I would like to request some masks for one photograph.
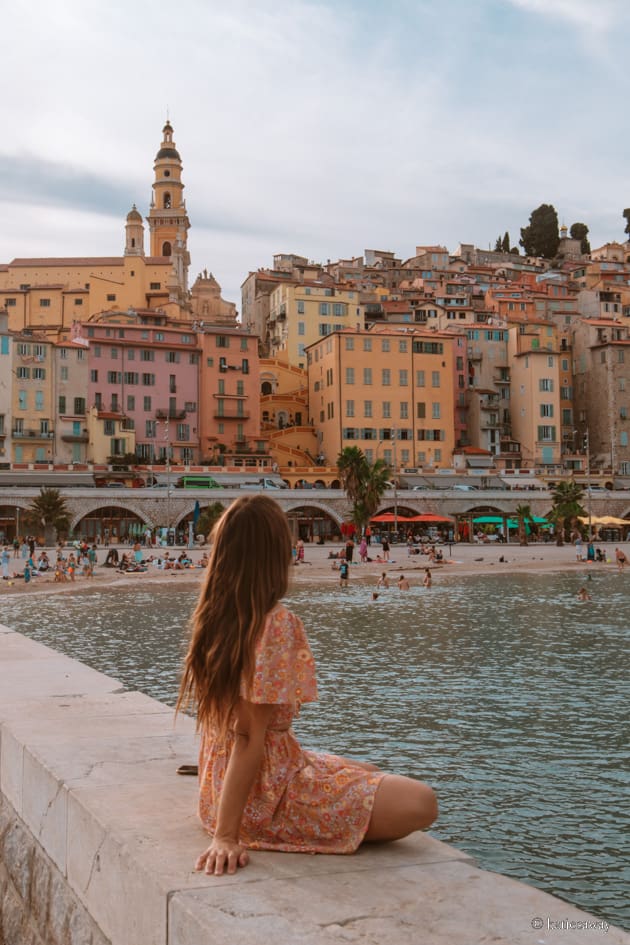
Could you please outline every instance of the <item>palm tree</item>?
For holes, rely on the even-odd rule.
[[[378,508],[384,493],[388,487],[387,483],[391,473],[390,468],[384,460],[378,458],[372,465],[359,447],[346,447],[339,455],[337,461],[338,470],[347,496],[353,507],[352,514],[352,519],[357,528],[361,529],[366,526]]]
[[[566,523],[569,522],[569,526],[576,526],[578,516],[584,516],[585,512],[580,503],[583,497],[583,490],[574,480],[560,482],[551,488],[553,506],[549,516],[554,523],[557,537],[556,545],[563,545],[565,536]]]
[[[362,450],[358,447],[346,447],[340,453],[337,459],[337,465],[342,483],[344,489],[350,502],[355,505],[362,495],[362,486],[368,470],[368,462]]]
[[[530,504],[520,504],[515,508],[515,513],[517,517],[518,525],[518,535],[520,545],[526,546],[528,544],[527,535],[527,522],[532,520],[532,514]]]
[[[42,527],[44,531],[44,541],[47,546],[54,545],[58,532],[65,532],[69,529],[70,515],[64,499],[58,489],[41,487],[39,495],[31,503],[26,512],[27,523],[34,528]]]

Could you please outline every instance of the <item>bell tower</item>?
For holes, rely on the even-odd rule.
[[[184,186],[181,180],[182,167],[181,158],[173,140],[173,129],[168,119],[163,129],[163,140],[154,160],[154,181],[152,187],[152,199],[147,221],[150,233],[150,255],[158,257],[173,257],[174,269],[181,294],[187,293],[188,268],[190,259],[187,247],[187,234],[190,224],[183,195]]]

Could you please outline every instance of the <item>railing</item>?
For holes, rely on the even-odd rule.
[[[25,438],[46,439],[46,440],[54,438],[54,432],[52,431],[44,432],[36,430],[12,430],[12,438]]]
[[[245,420],[249,419],[250,415],[248,412],[240,413],[228,413],[214,412],[214,418],[218,420]]]
[[[155,416],[158,419],[181,420],[186,418],[187,412],[185,409],[178,409],[174,410],[164,409],[156,409]]]

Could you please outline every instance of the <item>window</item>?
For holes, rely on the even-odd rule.
[[[91,370],[90,371],[90,382],[93,383],[97,383],[98,381],[98,370],[93,369]]]
[[[620,408],[620,412],[619,414],[621,419],[627,419],[628,414],[626,406],[621,406]]]
[[[142,349],[140,353],[140,360],[144,362],[153,362],[155,353],[152,349]]]
[[[333,316],[345,316],[346,312],[346,305],[343,303],[333,303]]]
[[[111,405],[110,409],[114,412],[116,412],[119,410],[118,393],[112,393],[111,398]]]
[[[432,388],[440,388],[440,371],[432,371]]]
[[[408,402],[400,402],[400,419],[408,419]]]
[[[547,378],[541,378],[539,381],[539,390],[542,392],[552,392],[554,389],[554,384],[553,379]]]
[[[405,369],[401,369],[399,372],[399,386],[403,387],[408,385],[408,371]]]
[[[135,409],[135,396],[131,395],[127,395],[127,411],[133,412]]]
[[[300,314],[304,314],[305,312],[305,304],[303,300],[298,300],[297,303],[297,313]]]
[[[122,379],[122,373],[114,371],[107,371],[107,383],[114,384],[121,383]]]
[[[561,362],[561,367],[562,371],[566,371],[565,372],[569,370],[569,364],[568,359],[564,358]]]
[[[621,377],[623,378],[619,378],[619,390],[621,391],[625,391],[626,387],[625,380],[625,378]]]
[[[115,423],[113,419],[106,419],[104,422],[104,434],[107,436],[113,436],[115,432]]]
[[[128,385],[137,385],[139,382],[139,374],[136,372],[125,372],[123,375],[124,383]]]
[[[560,398],[563,400],[572,400],[573,394],[573,390],[571,386],[565,386],[560,388]]]
[[[157,282],[151,282],[150,285],[150,290],[154,291],[158,291],[161,287],[161,283]]]
[[[0,354],[4,355],[8,355],[10,350],[10,340],[8,336],[4,335],[0,339]]]
[[[22,379],[30,379],[30,368],[22,366],[18,366],[16,372],[17,378]]]
[[[364,403],[364,418],[372,418],[372,401],[367,399]]]
[[[66,415],[66,398],[63,394],[58,397],[58,411],[60,415]]]
[[[96,392],[95,395],[95,406],[99,411],[102,407],[102,395],[100,392]]]
[[[112,359],[118,359],[118,350],[115,346],[110,349],[110,355]]]
[[[363,341],[363,351],[366,352],[371,352],[372,350],[372,339],[370,338],[364,338]]]
[[[42,307],[50,307],[52,301],[48,298],[40,298],[39,303],[41,308]]]
[[[548,426],[538,426],[538,441],[555,441],[555,436],[556,430],[555,426]]]
[[[16,306],[16,298],[6,298],[4,303],[6,307],[12,307]]]
[[[432,419],[440,419],[441,413],[441,406],[440,402],[432,402]]]
[[[363,370],[363,385],[372,385],[372,369],[366,366]]]
[[[298,325],[298,335],[303,336],[305,335],[305,322],[299,320]]]
[[[399,343],[399,353],[407,353],[408,349],[408,344],[407,340],[400,340]]]
[[[244,374],[248,374],[249,372],[249,363],[248,359],[242,359],[242,364],[241,366],[243,375]]]
[[[197,411],[197,406],[196,402],[185,402],[185,410],[189,413],[193,413]]]
[[[33,345],[33,353],[36,360],[41,361],[45,360],[46,354],[46,350],[45,346],[41,345]]]
[[[418,370],[416,373],[416,387],[425,387],[425,372],[422,370]]]
[[[35,391],[35,409],[39,411],[44,409],[44,395],[43,391]]]
[[[391,386],[391,373],[390,369],[382,369],[382,386]]]
[[[353,367],[346,367],[345,372],[345,383],[348,385],[354,385],[355,381],[355,373]]]
[[[185,423],[178,423],[176,431],[177,440],[182,441],[186,441],[190,440],[190,428],[189,424]]]
[[[320,316],[330,316],[330,303],[324,302],[319,302],[319,312]]]
[[[151,373],[142,373],[142,382],[143,386],[155,386],[155,375]]]
[[[99,345],[94,345],[92,350],[95,358],[100,358],[101,356],[101,346]]]
[[[116,300],[116,294],[111,293],[106,295],[106,300],[109,302],[115,302]]]
[[[540,404],[540,417],[550,417],[548,418],[554,417],[553,404]]]
[[[83,304],[83,299],[81,298],[75,298],[74,301],[74,305],[77,306],[82,306]]]
[[[621,431],[619,435],[619,442],[620,446],[624,447],[628,447],[628,431]]]
[[[346,400],[346,416],[351,418],[355,416],[355,405],[354,400]]]
[[[33,379],[44,380],[46,376],[46,370],[43,368],[33,368]],[[61,368],[61,380],[68,380],[68,373],[67,368]],[[65,378],[63,375],[65,370]]]
[[[625,353],[623,350],[619,350],[618,353],[618,363],[624,363],[625,357]]]
[[[165,359],[167,363],[180,363],[180,352],[176,351],[167,351]]]
[[[143,408],[144,412],[150,412],[152,409],[152,398],[149,396],[143,396]]]
[[[554,367],[555,361],[554,357],[553,356],[549,356],[547,360],[547,363],[548,367]]]
[[[390,339],[383,338],[381,344],[381,351],[384,352],[389,352],[390,350]]]
[[[425,419],[426,415],[426,404],[423,402],[418,402],[416,406],[417,406],[417,419]]]
[[[199,353],[197,352],[189,352],[189,364],[191,365],[195,365],[199,364]]]

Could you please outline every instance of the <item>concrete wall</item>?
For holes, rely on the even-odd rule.
[[[602,923],[575,908],[517,882],[478,870],[468,856],[422,833],[394,844],[363,849],[351,857],[254,853],[247,869],[233,877],[210,878],[191,872],[195,857],[208,843],[196,817],[196,780],[175,775],[178,764],[196,759],[194,724],[186,717],[174,724],[172,710],[138,693],[123,692],[117,682],[0,625],[0,945],[249,945],[329,945],[361,942],[370,945],[473,945],[479,943],[576,945],[575,929],[549,928],[547,920],[595,924],[579,935],[580,943],[602,943]],[[608,945],[630,942],[630,937],[611,927],[604,938]],[[544,926],[531,925],[540,916]]]

